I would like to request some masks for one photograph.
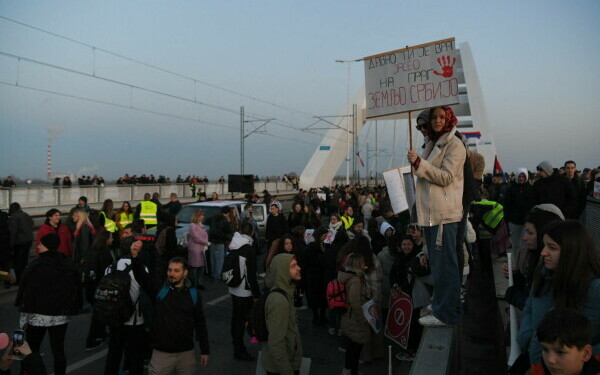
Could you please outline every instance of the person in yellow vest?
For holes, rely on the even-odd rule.
[[[129,202],[125,201],[115,216],[115,221],[118,229],[121,234],[125,227],[133,222],[133,214],[131,206]]]
[[[144,193],[144,200],[139,203],[137,207],[134,215],[134,219],[142,219],[146,225],[146,229],[149,231],[155,230],[158,223],[158,208],[157,204],[151,201],[151,195],[148,193]]]
[[[353,216],[353,210],[352,206],[348,205],[347,205],[344,210],[344,214],[341,218],[341,219],[344,224],[344,228],[348,231],[352,226],[355,220]]]
[[[117,232],[118,229],[115,220],[114,205],[112,199],[106,199],[103,203],[100,212],[99,222],[108,232],[113,233]]]

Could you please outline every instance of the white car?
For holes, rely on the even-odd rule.
[[[207,232],[209,232],[210,225],[212,221],[212,217],[221,212],[221,207],[228,206],[237,210],[240,217],[245,205],[248,202],[240,201],[230,201],[220,200],[218,201],[211,201],[194,203],[184,206],[176,216],[179,228],[176,231],[177,238],[179,245],[183,244],[191,222],[191,217],[194,211],[198,209],[203,209],[205,216],[203,223]],[[258,225],[258,238],[264,240],[267,218],[267,209],[265,204],[259,203],[253,203],[253,216]]]

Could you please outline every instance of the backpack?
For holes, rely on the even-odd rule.
[[[110,326],[117,326],[122,324],[128,320],[135,311],[135,305],[130,296],[131,277],[129,274],[132,265],[128,264],[124,270],[117,270],[117,262],[110,267],[110,272],[102,277],[94,295],[93,309],[94,315],[98,320]]]
[[[336,279],[330,281],[327,285],[327,291],[326,293],[328,305],[330,310],[336,310],[344,312],[350,306],[347,302],[347,298],[346,294],[345,285],[341,283]]]
[[[157,295],[157,301],[161,301],[165,298],[168,293],[170,289],[170,287],[165,283],[161,289],[159,291]],[[196,306],[198,302],[198,293],[196,287],[192,287],[188,289],[194,306]]]
[[[254,304],[248,315],[246,329],[250,337],[255,337],[260,342],[268,342],[268,332],[266,320],[265,308],[266,300],[271,293],[276,292],[281,294],[287,298],[286,292],[279,288],[273,288],[267,293],[260,296]]]
[[[222,278],[226,283],[229,287],[238,287],[245,280],[245,276],[243,277],[241,276],[239,251],[230,249],[224,259],[222,270]]]

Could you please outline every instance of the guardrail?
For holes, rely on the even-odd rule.
[[[96,186],[79,186],[67,188],[57,187],[13,188],[0,189],[0,209],[7,210],[12,202],[17,202],[25,209],[76,205],[80,196],[87,196],[89,205],[100,204],[106,199],[111,199],[115,202],[132,201],[142,201],[145,193],[151,193],[158,192],[161,199],[169,198],[171,193],[176,193],[181,198],[192,198],[192,191],[188,184],[161,184],[157,185],[118,185]],[[254,187],[259,193],[267,189],[272,195],[282,191],[293,191],[293,184],[286,182],[255,182]],[[196,184],[196,193],[198,189],[210,196],[211,192],[216,192],[224,198],[230,194],[227,183],[209,183],[205,184]]]

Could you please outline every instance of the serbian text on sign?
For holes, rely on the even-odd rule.
[[[458,54],[455,47],[455,38],[448,39],[385,53],[364,58],[367,118],[372,118],[444,105],[450,105],[459,103],[459,93],[456,62]]]

